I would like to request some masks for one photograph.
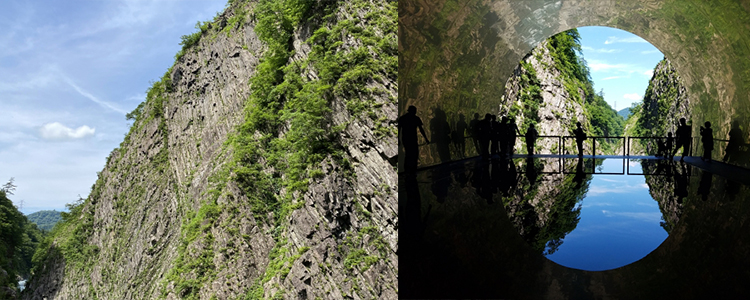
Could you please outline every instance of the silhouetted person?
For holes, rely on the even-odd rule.
[[[585,141],[587,137],[587,136],[582,127],[580,122],[577,122],[576,125],[577,127],[573,132],[576,140],[578,152],[578,156],[583,156],[583,141]]]
[[[744,144],[744,140],[742,132],[739,127],[739,122],[735,120],[733,122],[731,130],[729,132],[729,140],[727,146],[725,150],[725,155],[721,161],[726,162],[731,159],[732,161],[736,160],[739,154],[741,145]]]
[[[680,121],[680,125],[676,132],[676,140],[677,144],[671,156],[674,157],[678,150],[682,147],[683,151],[682,157],[681,157],[680,161],[684,161],[684,157],[688,155],[690,148],[692,137],[692,131],[690,126],[686,125],[686,119],[681,117]]]
[[[480,154],[484,160],[485,159],[489,158],[489,146],[491,139],[492,132],[491,119],[491,114],[486,114],[484,119],[477,123],[477,134],[480,146]]]
[[[472,141],[476,151],[477,155],[481,155],[480,145],[478,135],[478,123],[480,122],[478,113],[474,113],[474,117],[469,123],[469,129],[472,136]]]
[[[498,142],[502,140],[501,137],[499,130],[502,126],[497,120],[497,117],[494,115],[492,115],[491,120],[491,154],[493,155],[498,153]]]
[[[521,135],[520,131],[518,127],[513,118],[508,118],[507,130],[507,134],[508,154],[509,157],[512,157],[514,153],[514,149],[517,137],[517,135]]]
[[[710,163],[711,159],[711,153],[713,149],[713,133],[710,122],[706,121],[705,124],[705,128],[701,126],[700,128],[701,140],[703,147],[703,157],[700,159],[703,161],[708,160]]]
[[[450,136],[451,130],[445,112],[439,108],[433,108],[434,117],[430,120],[430,128],[432,137],[432,141],[436,146],[439,158],[440,158],[441,162],[446,162],[451,161],[450,148],[451,141]]]
[[[459,158],[463,158],[465,154],[465,135],[467,127],[467,123],[465,122],[465,118],[463,114],[459,114],[459,121],[457,121],[453,135],[453,141],[456,146],[456,151],[458,152]]]
[[[660,156],[665,158],[669,156],[671,154],[671,150],[673,146],[674,140],[674,139],[671,132],[669,132],[667,138],[660,140],[658,150],[657,156]]]
[[[527,155],[530,156],[534,155],[534,149],[536,141],[538,137],[538,132],[535,128],[533,124],[530,124],[526,132],[525,137],[526,141]]]
[[[712,173],[705,171],[703,171],[701,176],[701,180],[698,189],[698,194],[702,196],[702,200],[707,200],[708,196],[709,196],[711,187],[712,179]]]
[[[416,114],[417,110],[415,106],[409,106],[405,115],[401,116],[398,120],[398,127],[405,154],[405,170],[408,172],[415,172],[417,168],[418,156],[419,156],[417,130],[418,129],[429,145],[429,141],[422,126],[423,124],[421,119]]]
[[[500,157],[503,158],[507,155],[508,147],[507,143],[508,119],[506,116],[503,116],[501,121],[496,131],[497,135],[497,138],[500,145]]]

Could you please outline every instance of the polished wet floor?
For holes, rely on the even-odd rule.
[[[686,159],[689,163],[661,160],[607,160],[544,157],[531,160],[516,157],[513,164],[471,159],[423,170],[411,176],[402,173],[399,179],[399,272],[400,298],[504,298],[527,299],[557,298],[580,299],[608,297],[642,299],[670,298],[733,297],[750,295],[750,205],[747,201],[750,190],[744,183],[747,171],[725,166],[720,163],[707,164]],[[625,182],[619,190],[647,190],[651,199],[632,200],[630,206],[617,212],[629,213],[631,219],[649,219],[652,234],[670,234],[654,249],[633,250],[639,248],[635,243],[611,245],[611,257],[623,257],[621,253],[639,253],[633,262],[604,271],[593,271],[596,267],[568,267],[551,259],[575,244],[576,236],[585,234],[590,226],[605,223],[609,209],[598,209],[600,219],[588,215],[585,206],[606,203],[590,200],[594,194],[613,195],[605,179],[626,178],[630,175],[603,175],[599,173],[638,174],[642,181]],[[659,206],[656,210],[636,211],[637,203]],[[561,240],[554,253],[549,254],[550,241]],[[627,234],[641,239],[645,233],[637,231]],[[601,269],[611,268],[599,262]],[[535,196],[529,196],[530,187]],[[597,260],[588,256],[588,262]]]

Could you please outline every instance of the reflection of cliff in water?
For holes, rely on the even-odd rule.
[[[669,233],[675,227],[683,213],[683,204],[684,200],[688,195],[688,185],[690,173],[690,167],[683,163],[669,160],[644,160],[640,162],[644,174],[652,174],[645,176],[646,182],[649,188],[651,196],[657,201],[662,215],[662,219],[661,226]]]
[[[581,183],[576,182],[576,174],[543,174],[547,173],[554,173],[555,166],[551,164],[543,164],[540,160],[533,161],[525,160],[520,162],[518,169],[526,171],[518,179],[518,186],[511,194],[503,196],[502,200],[508,214],[509,219],[522,236],[531,246],[534,250],[545,255],[553,254],[563,242],[564,237],[576,227],[579,221],[581,207],[576,205],[586,196],[592,175],[585,175]]]

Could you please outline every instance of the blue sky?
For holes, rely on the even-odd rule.
[[[551,260],[564,266],[591,271],[607,270],[627,265],[644,257],[658,247],[669,235],[660,225],[662,215],[657,203],[651,196],[643,175],[593,175],[586,196],[579,205],[581,205],[580,220],[575,229],[563,239],[563,243],[554,254],[546,256]],[[622,172],[623,161],[616,159],[605,159],[602,165],[603,172]],[[629,162],[634,166],[641,166],[636,162]]]
[[[107,156],[123,139],[129,127],[124,115],[143,101],[150,82],[159,79],[173,63],[175,54],[180,48],[180,36],[194,32],[195,22],[210,20],[226,6],[226,0],[189,0],[31,1],[3,0],[0,4],[0,82],[0,185],[13,176],[18,189],[10,198],[17,204],[24,200],[23,212],[28,213],[43,209],[64,209],[64,204],[75,201],[79,195],[86,197],[96,179],[96,173],[102,170]]]
[[[640,103],[643,97],[654,68],[664,56],[658,49],[645,40],[629,32],[608,27],[590,26],[577,28],[581,36],[582,54],[589,67],[596,92],[603,89],[606,101],[614,108],[618,110],[628,107],[633,103]]]

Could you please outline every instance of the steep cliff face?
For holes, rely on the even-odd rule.
[[[592,127],[584,111],[584,103],[586,96],[583,89],[575,88],[570,90],[566,89],[566,83],[571,80],[565,77],[559,67],[550,54],[549,40],[545,40],[532,50],[513,71],[513,75],[508,80],[505,85],[505,92],[502,97],[499,111],[499,115],[507,115],[516,118],[516,123],[524,134],[528,128],[528,124],[536,124],[539,135],[566,136],[573,135],[572,131],[575,127],[576,122],[581,122],[584,128],[590,131]],[[548,138],[540,138],[537,143],[540,153],[557,153],[558,139]],[[522,139],[517,142],[516,147],[525,153],[525,145]],[[590,150],[590,145],[586,142],[584,146],[586,152]],[[567,140],[567,146],[575,145],[572,140]],[[569,152],[574,150],[568,146]],[[572,96],[571,92],[578,93]]]
[[[667,136],[667,132],[675,133],[681,117],[691,121],[690,104],[686,89],[681,78],[669,60],[665,58],[656,65],[653,74],[646,91],[639,111],[635,112],[638,118],[636,134],[648,136]]]
[[[113,150],[88,199],[71,209],[71,214],[38,251],[36,271],[23,297],[30,299],[135,299],[286,298],[290,299],[397,298],[397,205],[395,190],[398,175],[387,159],[396,155],[397,145],[393,127],[386,121],[396,119],[396,2],[384,1],[313,2],[282,1],[231,1],[228,9],[212,21],[199,24],[199,33],[183,37],[184,47],[173,67],[149,90],[147,100],[128,116],[136,119],[120,148]]]

